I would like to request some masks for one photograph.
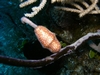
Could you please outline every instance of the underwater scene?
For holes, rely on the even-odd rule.
[[[100,0],[0,0],[0,75],[100,75]]]

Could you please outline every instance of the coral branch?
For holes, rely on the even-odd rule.
[[[28,17],[33,17],[37,14],[38,14],[39,11],[42,10],[45,5],[47,1],[48,0],[41,0],[41,2],[39,6],[37,7],[32,7],[32,12],[30,13],[26,13],[25,16]],[[35,2],[37,1],[35,0],[29,0],[25,2],[24,2],[19,5],[20,8],[22,8]]]
[[[37,1],[35,0],[30,0],[26,1],[20,4],[19,7],[22,8],[35,2]]]
[[[79,15],[81,17],[88,13],[95,8],[95,7],[98,2],[98,0],[94,0],[92,4],[92,5],[89,6],[86,10],[82,11]]]
[[[26,17],[22,17],[21,20],[22,23],[24,23],[28,24],[34,28],[38,27],[37,26],[37,25],[27,18]]]
[[[100,33],[98,32],[96,33],[89,33],[86,35],[77,40],[76,42],[63,48],[57,53],[55,53],[49,56],[39,60],[27,60],[12,58],[10,57],[0,56],[0,63],[9,64],[7,65],[21,66],[27,67],[40,68],[47,65],[52,63],[62,57],[66,55],[70,55],[69,54],[73,53],[74,49],[75,50],[83,44],[89,40],[94,39],[96,39],[100,38]]]
[[[89,46],[95,50],[100,53],[100,44],[99,42],[98,46],[91,40],[89,41],[88,42]]]
[[[57,9],[59,9],[72,12],[77,13],[79,13],[79,17],[82,17],[87,14],[100,14],[100,10],[97,4],[99,1],[97,0],[89,0],[91,1],[91,5],[90,5],[84,0],[80,0],[80,3],[83,4],[84,7],[85,5],[86,9],[82,8],[79,4],[73,3],[76,1],[74,1],[70,3],[68,3],[76,8],[65,7],[59,6],[54,7]],[[65,2],[67,3],[66,0]]]

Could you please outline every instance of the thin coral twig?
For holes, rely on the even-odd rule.
[[[100,33],[96,32],[98,33],[89,33],[86,35],[77,40],[76,42],[63,48],[57,53],[55,53],[49,56],[39,60],[28,60],[13,58],[4,56],[0,56],[0,63],[9,64],[7,65],[21,66],[27,67],[40,68],[47,65],[52,63],[62,57],[66,55],[68,55],[72,53],[73,53],[73,51],[77,49],[79,47],[86,42],[91,39],[96,39],[100,38]]]

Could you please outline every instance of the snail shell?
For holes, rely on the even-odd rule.
[[[53,33],[46,28],[47,27],[41,26],[37,26],[34,31],[38,39],[43,47],[48,49],[53,53],[58,52],[61,48],[60,42],[58,41],[54,33]]]

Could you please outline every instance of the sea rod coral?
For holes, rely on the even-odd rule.
[[[100,10],[97,4],[99,1],[97,0],[86,0],[88,1],[82,0],[51,0],[51,4],[56,3],[61,3],[62,5],[66,4],[67,5],[68,4],[76,8],[68,7],[60,6],[56,6],[53,8],[63,10],[71,12],[79,13],[79,17],[82,17],[87,14],[100,14]],[[28,17],[33,17],[37,14],[38,14],[39,11],[42,10],[45,5],[46,5],[47,1],[48,0],[41,0],[41,2],[39,6],[37,7],[32,7],[32,12],[30,13],[26,13],[25,16]],[[36,0],[28,0],[24,2],[23,2],[18,6],[21,8],[22,8],[26,6],[36,2]],[[88,3],[91,2],[91,4]],[[79,2],[81,4],[78,4]],[[78,3],[76,3],[77,1]],[[84,8],[85,6],[85,10]],[[81,6],[82,5],[84,6]]]
[[[97,33],[89,33],[86,35],[82,37],[72,44],[67,46],[63,48],[60,48],[62,49],[58,52],[44,58],[37,60],[30,60],[20,59],[9,57],[4,56],[0,56],[0,63],[9,64],[7,65],[21,66],[25,67],[26,65],[26,67],[41,68],[44,66],[48,66],[47,65],[52,63],[56,61],[57,60],[62,57],[70,54],[74,52],[72,51],[74,51],[79,47],[85,43],[89,40],[94,39],[99,39],[100,37],[100,33],[96,32]]]
[[[26,13],[25,16],[28,17],[33,17],[37,14],[38,14],[39,11],[42,10],[45,5],[47,1],[48,0],[41,0],[41,2],[39,6],[37,7],[33,7],[32,10],[34,12],[28,13]],[[22,8],[35,2],[37,1],[35,0],[27,0],[27,1],[22,3],[18,6],[20,6],[20,8]]]

